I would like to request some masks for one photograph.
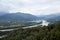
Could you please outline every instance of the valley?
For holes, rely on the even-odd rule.
[[[4,27],[2,28],[0,27],[0,32],[2,32],[2,33],[6,33],[5,35],[7,35],[8,32],[14,31],[20,29],[21,27],[22,29],[28,29],[29,28],[37,27],[37,26],[48,26],[49,23],[47,24],[47,22],[45,20],[39,20],[39,21],[32,21],[34,23],[34,25],[33,24],[31,25],[29,24],[29,25],[27,25],[27,26],[23,27],[23,25],[22,26],[19,25],[19,26],[18,25],[10,26],[9,27]],[[2,38],[3,36],[0,36]],[[36,24],[34,22],[36,22]],[[31,21],[30,21],[31,22]],[[7,32],[7,33],[6,32]],[[2,34],[3,35],[3,34]]]
[[[57,39],[56,40],[60,38],[58,38],[59,36],[57,36],[57,35],[59,35],[60,33],[59,33],[59,29],[60,27],[59,26],[60,26],[60,21],[59,21],[60,19],[57,18],[57,17],[59,17],[59,15],[54,14],[54,16],[53,15],[46,15],[46,16],[38,17],[30,14],[24,14],[24,13],[17,12],[16,14],[4,14],[4,15],[0,16],[0,38],[1,40],[8,40],[9,39],[9,40],[45,40],[46,39],[46,40],[51,40],[52,39],[52,40],[55,40],[56,37],[54,39],[54,36],[53,35],[57,36]],[[56,34],[58,29],[58,34]],[[52,20],[52,18],[55,18]],[[55,33],[55,30],[56,30],[56,33]],[[58,19],[56,20],[56,18]],[[28,17],[28,16],[30,16]],[[53,36],[51,37],[51,36]],[[54,33],[54,34],[53,33]],[[55,34],[56,34],[56,35]],[[50,35],[51,35],[51,36]],[[49,38],[49,39],[48,39]]]

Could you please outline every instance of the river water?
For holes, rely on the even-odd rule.
[[[32,27],[36,27],[40,25],[42,25],[42,26],[48,26],[49,22],[46,21],[44,20],[35,21],[35,22],[43,22],[41,24],[33,25],[33,26],[23,27],[23,29],[32,28]],[[15,28],[15,29],[3,29],[3,30],[0,30],[0,32],[13,31],[13,30],[16,30],[20,28]],[[5,37],[6,35],[0,36],[0,38],[2,38]],[[33,21],[34,22],[34,21]]]
[[[40,25],[44,26],[48,26],[49,22],[48,22],[44,20],[40,20],[38,21],[34,21],[37,22],[41,22],[42,21],[42,23],[40,24],[30,26],[24,27],[22,28],[26,29],[24,28],[29,28],[36,27]],[[0,30],[0,31],[4,32],[5,31],[12,31],[18,28],[14,28],[12,29],[6,29]]]

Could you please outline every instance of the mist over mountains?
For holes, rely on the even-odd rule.
[[[0,12],[0,16],[7,14],[7,12]]]
[[[19,12],[15,13],[4,13],[0,12],[0,20],[2,20],[6,21],[4,20],[9,21],[26,21],[37,20],[39,18],[31,14],[27,14]]]
[[[52,21],[50,22],[55,21],[60,21],[60,17],[59,19],[60,16],[60,13],[58,13],[47,15],[41,15],[37,17],[37,16],[30,14],[18,12],[14,13],[12,13],[0,12],[0,21],[28,21],[39,20],[43,20]]]
[[[39,19],[44,20],[46,20],[52,22],[56,21],[60,21],[60,13],[54,13],[56,14],[45,15],[39,16]]]

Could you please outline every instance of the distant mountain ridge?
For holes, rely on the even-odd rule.
[[[19,12],[15,13],[8,13],[0,12],[0,21],[27,21],[40,20],[46,20],[51,22],[56,21],[60,21],[60,13],[53,14],[47,15],[42,15],[41,17],[41,15],[38,17],[31,14],[23,13]]]
[[[1,16],[0,15],[0,20],[3,20],[6,21],[4,20],[9,21],[26,21],[37,20],[39,18],[35,16],[34,15],[22,13],[20,12],[16,12],[18,13],[7,13]]]
[[[44,15],[39,17],[40,20],[46,20],[52,22],[56,21],[60,21],[60,13],[54,13],[56,14]]]
[[[0,12],[0,16],[7,14],[7,12]]]

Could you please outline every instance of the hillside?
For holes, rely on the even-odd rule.
[[[23,29],[21,28],[17,30],[9,32],[6,37],[0,39],[3,40],[60,40],[60,22],[56,22],[58,23],[50,24],[47,26],[42,26],[44,27],[39,26],[32,28]]]

